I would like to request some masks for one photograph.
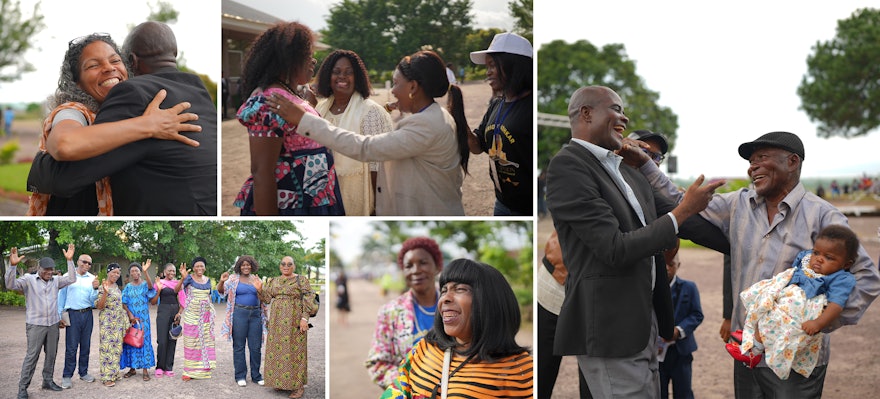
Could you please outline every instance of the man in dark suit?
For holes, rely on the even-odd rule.
[[[656,344],[657,333],[667,339],[673,338],[672,305],[660,251],[674,246],[679,225],[706,207],[714,191],[722,182],[702,186],[702,175],[688,190],[684,200],[677,206],[663,196],[655,194],[647,180],[638,171],[620,163],[621,157],[613,152],[621,149],[624,130],[628,122],[620,97],[608,87],[591,86],[579,89],[572,96],[568,105],[573,139],[551,160],[548,170],[547,200],[559,237],[569,274],[565,284],[565,297],[559,316],[554,347],[555,355],[576,355],[593,397],[658,397],[660,392]]]
[[[168,94],[162,104],[162,109],[184,101],[191,103],[189,111],[198,115],[196,123],[203,129],[198,133],[183,133],[188,137],[198,141],[199,147],[188,146],[172,140],[147,139],[131,143],[99,156],[76,162],[57,162],[47,153],[37,154],[31,174],[28,179],[28,186],[59,197],[73,197],[83,190],[93,190],[94,182],[107,175],[111,177],[114,211],[114,215],[201,216],[217,215],[217,161],[216,106],[198,76],[179,71],[176,64],[177,46],[173,32],[167,25],[157,22],[146,22],[135,27],[126,39],[123,48],[138,76],[120,83],[111,90],[99,109],[95,123],[118,121],[142,115],[144,110],[159,90],[166,89]]]
[[[693,352],[697,350],[697,345],[694,334],[695,329],[700,325],[704,317],[701,308],[699,292],[695,283],[678,277],[677,272],[680,266],[679,254],[675,253],[670,256],[665,256],[667,276],[673,301],[675,329],[673,338],[666,350],[664,359],[660,363],[661,398],[665,399],[669,397],[668,392],[669,381],[672,381],[673,397],[677,399],[694,399],[692,388],[692,372]]]

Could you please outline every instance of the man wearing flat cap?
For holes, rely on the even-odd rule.
[[[59,337],[59,324],[61,320],[57,305],[59,290],[76,282],[76,273],[69,273],[64,276],[54,276],[55,264],[53,259],[46,257],[39,260],[39,268],[36,274],[26,274],[21,277],[16,278],[18,264],[26,259],[18,255],[17,247],[13,247],[10,251],[10,265],[5,276],[6,288],[24,293],[26,304],[26,321],[27,353],[22,366],[17,399],[28,399],[27,390],[35,370],[40,351],[45,348],[44,366],[42,371],[43,389],[58,391],[63,389],[53,381],[54,367]],[[69,244],[68,249],[63,251],[68,263],[71,264],[75,249],[73,244]]]
[[[734,294],[741,292],[758,281],[770,278],[788,268],[799,251],[813,248],[813,239],[823,227],[834,224],[847,225],[847,218],[832,205],[806,190],[800,182],[801,165],[805,158],[804,146],[797,135],[787,132],[770,132],[739,146],[738,154],[749,162],[748,173],[754,188],[744,188],[730,193],[716,194],[701,215],[726,233],[731,243],[731,281]],[[763,360],[753,370],[739,362],[734,361],[734,385],[736,398],[787,397],[808,398],[821,397],[829,355],[830,334],[823,337],[817,365],[809,378],[793,372],[788,380],[781,380],[768,368]],[[874,299],[880,294],[880,275],[864,248],[860,246],[857,260],[849,271],[857,278],[856,287],[851,294],[841,317],[823,332],[830,332],[844,325],[856,324]],[[637,146],[637,142],[630,142],[625,157],[639,158],[640,170],[656,188],[673,185]],[[738,295],[733,295],[732,330],[741,329],[745,318],[745,309]],[[658,190],[669,194],[665,188]]]

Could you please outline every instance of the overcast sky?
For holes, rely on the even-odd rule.
[[[559,39],[569,42],[585,39],[597,46],[613,43],[624,43],[629,58],[636,62],[638,73],[650,89],[660,93],[659,103],[672,109],[678,116],[679,125],[677,146],[674,152],[679,158],[679,177],[694,177],[704,172],[709,177],[744,177],[748,164],[737,155],[737,146],[770,131],[781,130],[796,133],[805,142],[805,159],[802,176],[809,177],[868,173],[875,176],[880,172],[880,157],[877,150],[880,139],[877,131],[858,139],[821,139],[816,136],[816,127],[799,108],[800,102],[796,90],[806,70],[806,60],[815,42],[833,39],[838,19],[848,18],[859,7],[880,7],[880,1],[860,1],[842,0],[804,4],[755,0],[735,1],[682,2],[635,0],[620,0],[608,2],[591,2],[574,13],[569,1],[541,0],[535,3],[535,34],[537,45]]]
[[[20,80],[10,83],[0,83],[0,103],[19,103],[40,102],[53,93],[57,85],[61,65],[70,40],[96,32],[109,33],[116,43],[121,45],[131,27],[145,21],[150,12],[148,2],[138,1],[113,2],[89,0],[42,0],[40,9],[46,26],[34,39],[35,48],[26,53],[25,58],[36,68],[35,72],[23,74]],[[187,67],[201,73],[206,74],[216,81],[220,81],[220,1],[181,1],[171,2],[179,14],[177,23],[170,25],[177,39],[179,52],[183,53]],[[30,16],[36,0],[20,0],[23,14]]]

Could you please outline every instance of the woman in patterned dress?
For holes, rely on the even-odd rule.
[[[216,360],[214,330],[214,321],[215,315],[213,306],[211,302],[211,283],[209,278],[204,275],[206,267],[206,259],[202,257],[195,257],[192,263],[192,276],[183,263],[180,267],[181,279],[175,289],[178,293],[182,288],[186,293],[186,301],[182,318],[184,354],[184,372],[182,378],[184,382],[193,379],[211,379],[212,371],[216,366]]]
[[[387,388],[398,375],[398,367],[415,344],[426,335],[433,325],[433,320],[439,297],[439,292],[436,286],[436,277],[443,268],[443,256],[436,241],[426,237],[411,237],[404,242],[398,254],[398,265],[405,277],[406,284],[409,289],[406,293],[384,305],[379,311],[372,346],[369,351],[365,364],[373,382],[383,389]]]
[[[116,263],[110,263],[107,267],[107,278],[100,287],[100,291],[95,305],[99,312],[99,337],[100,347],[99,351],[100,365],[100,378],[105,387],[115,387],[115,381],[119,379],[120,363],[120,356],[122,352],[123,339],[128,323],[125,312],[122,306],[122,295],[116,283],[120,276],[120,266]]]
[[[292,257],[286,255],[280,263],[281,276],[268,280],[262,292],[263,301],[270,304],[266,350],[266,358],[264,370],[265,384],[279,390],[291,390],[290,398],[301,398],[304,393],[304,386],[307,382],[307,343],[308,319],[307,304],[315,298],[307,277],[294,274],[295,265]]]
[[[152,263],[149,258],[144,264],[142,271],[140,263],[135,262],[131,263],[129,271],[130,280],[122,292],[122,299],[123,307],[127,313],[131,325],[144,329],[143,346],[139,348],[124,344],[120,363],[122,369],[130,367],[129,371],[123,376],[127,378],[136,374],[136,369],[143,369],[143,380],[149,382],[150,378],[148,369],[155,366],[155,360],[151,337],[151,325],[149,311],[149,302],[157,293],[147,271]]]
[[[313,58],[314,33],[307,27],[295,22],[277,24],[260,35],[251,46],[244,64],[241,80],[241,92],[250,96],[238,111],[238,120],[247,128],[249,136],[252,175],[244,184],[234,203],[243,216],[260,215],[345,215],[336,175],[333,156],[324,146],[306,137],[296,134],[296,126],[287,122],[266,104],[266,97],[274,93],[307,108],[310,113],[318,115],[312,106],[300,97],[295,87],[308,83],[312,76],[317,61]]]

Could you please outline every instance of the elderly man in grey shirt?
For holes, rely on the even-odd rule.
[[[716,194],[701,216],[719,227],[728,236],[731,246],[731,278],[733,293],[737,294],[759,281],[770,278],[789,267],[799,251],[813,248],[814,238],[821,229],[829,225],[847,225],[847,218],[832,205],[806,190],[800,182],[800,173],[805,154],[802,142],[796,135],[786,132],[772,132],[739,146],[739,155],[749,161],[748,174],[755,187],[722,194]],[[795,373],[787,380],[780,380],[762,361],[754,370],[736,361],[734,368],[734,385],[736,398],[787,397],[810,398],[821,397],[829,355],[830,336],[825,334],[817,366],[808,378]],[[857,323],[873,300],[880,294],[880,274],[864,248],[860,246],[857,260],[849,271],[857,278],[856,286],[850,295],[842,314],[825,332],[830,332],[844,325],[853,325]],[[643,144],[627,140],[623,152],[628,163],[638,166],[653,186],[680,199],[682,194],[671,188],[675,185],[638,149]],[[738,294],[733,297],[732,330],[741,329],[745,318],[745,309]]]
[[[61,320],[57,304],[59,290],[76,282],[76,273],[69,273],[65,276],[54,276],[55,262],[51,258],[45,257],[39,260],[39,268],[36,274],[29,274],[16,278],[18,264],[26,259],[19,256],[17,248],[13,247],[10,252],[10,266],[5,276],[6,288],[22,292],[26,299],[26,319],[27,353],[22,366],[17,399],[28,399],[27,389],[31,381],[41,349],[45,348],[46,354],[42,373],[43,381],[42,388],[55,391],[63,390],[53,380],[54,367],[59,337],[59,324]],[[73,264],[74,244],[69,244],[68,249],[63,251],[69,266]]]

